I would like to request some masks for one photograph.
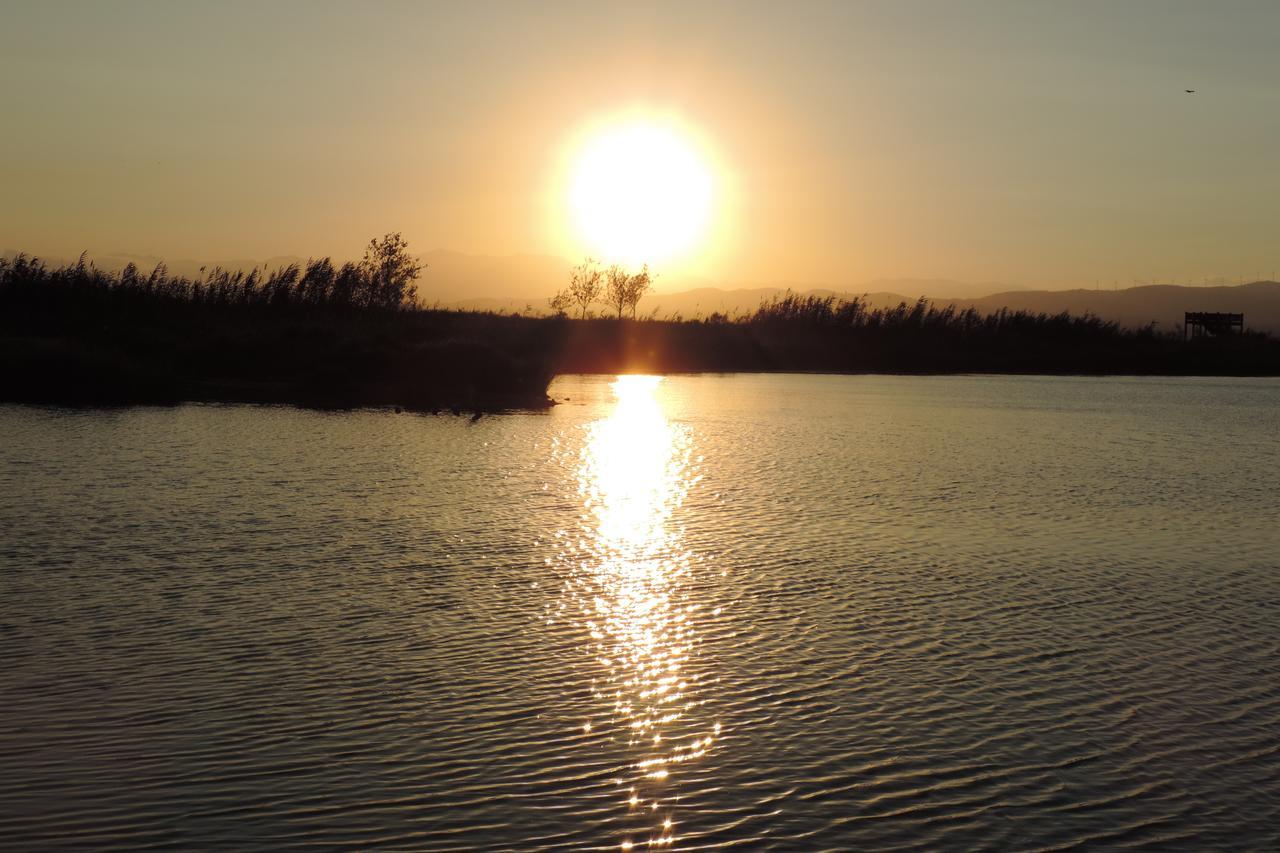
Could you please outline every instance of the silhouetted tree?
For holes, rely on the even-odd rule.
[[[619,264],[613,264],[605,270],[604,296],[602,301],[616,312],[616,316],[620,319],[624,308],[627,303],[627,289],[630,276],[627,270]]]
[[[399,232],[390,232],[380,240],[376,238],[370,241],[359,267],[365,280],[360,302],[365,307],[397,308],[415,305],[417,289],[414,283],[423,267],[408,254],[408,245]]]
[[[588,258],[571,270],[569,287],[551,299],[552,309],[561,310],[575,305],[579,307],[580,317],[585,318],[589,306],[600,299],[603,292],[603,274],[593,259]]]
[[[652,276],[646,263],[639,272],[628,277],[625,289],[625,307],[630,310],[632,319],[635,320],[638,303],[643,296],[651,290]]]
[[[615,264],[606,269],[606,277],[604,302],[616,312],[616,316],[620,319],[624,311],[629,310],[633,319],[635,319],[637,304],[644,294],[649,291],[651,283],[651,275],[646,264],[639,273],[632,274],[622,266]]]

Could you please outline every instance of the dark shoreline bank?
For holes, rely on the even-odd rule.
[[[1280,376],[1280,340],[1255,332],[1189,339],[1149,327],[1130,330],[1092,316],[1002,311],[986,314],[920,302],[875,310],[860,301],[790,295],[764,304],[749,317],[682,320],[545,317],[434,310],[408,306],[397,292],[382,299],[375,275],[349,265],[336,272],[327,259],[262,275],[213,271],[200,281],[169,277],[161,267],[145,278],[135,270],[111,275],[83,263],[54,271],[23,258],[0,265],[0,402],[93,406],[183,402],[278,403],[325,409],[383,406],[422,411],[476,412],[546,408],[549,383],[559,373],[752,373],[1229,376]]]
[[[210,317],[68,325],[58,324],[25,332],[6,322],[0,336],[0,402],[90,406],[198,402],[287,404],[318,409],[398,407],[414,411],[468,413],[553,406],[546,393],[553,376],[562,373],[803,373],[919,375],[1280,376],[1280,341],[1260,336],[1182,341],[1166,336],[1128,332],[1100,336],[1046,335],[1042,327],[1023,333],[957,339],[938,332],[816,328],[792,325],[546,318],[429,311],[406,311],[380,315],[344,316]]]

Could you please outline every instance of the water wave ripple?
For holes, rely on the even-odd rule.
[[[666,378],[561,377],[552,413],[463,419],[212,406],[89,412],[0,406],[0,846],[6,849],[371,848],[428,850],[913,849],[1069,850],[1099,847],[1202,850],[1280,849],[1280,612],[1279,383],[1272,380],[731,376]]]

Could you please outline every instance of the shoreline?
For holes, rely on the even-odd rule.
[[[107,323],[0,330],[0,402],[72,406],[116,406],[194,402],[280,404],[321,410],[396,406],[412,411],[487,412],[546,409],[552,378],[566,374],[797,374],[915,376],[1280,377],[1280,341],[1263,335],[1187,341],[1120,330],[1050,339],[1033,333],[964,337],[928,330],[822,328],[795,323],[770,324],[542,318],[471,313],[407,311],[382,315],[263,316],[188,312],[169,318],[129,317]]]
[[[790,294],[763,302],[752,315],[691,320],[516,315],[423,308],[404,295],[363,302],[338,286],[348,278],[367,289],[373,280],[353,266],[339,275],[321,261],[261,276],[214,271],[203,282],[168,276],[161,268],[145,279],[137,271],[110,275],[83,264],[54,270],[22,258],[0,268],[0,402],[102,406],[177,402],[278,403],[323,410],[385,405],[416,411],[484,412],[547,407],[550,381],[559,374],[746,374],[1104,376],[1280,376],[1280,338],[1249,332],[1192,337],[1156,331],[1153,325],[1129,329],[1093,316],[1001,310],[986,314],[922,300],[889,308],[875,308],[863,300]]]
[[[550,384],[562,376],[610,376],[647,373],[641,370],[557,371],[542,393],[489,395],[477,394],[466,400],[433,401],[415,400],[376,389],[351,395],[326,395],[265,383],[203,383],[199,387],[173,388],[170,394],[156,388],[138,393],[119,393],[120,389],[100,388],[91,393],[58,393],[47,388],[36,394],[0,393],[0,404],[62,409],[119,409],[151,406],[164,408],[191,405],[288,407],[319,412],[378,410],[461,417],[521,412],[544,412],[564,402],[550,395]],[[664,376],[788,376],[909,377],[932,378],[950,377],[1080,379],[1280,379],[1280,372],[1186,373],[1181,372],[981,371],[943,370],[926,371],[787,369],[765,370],[714,370],[672,370],[652,372]]]

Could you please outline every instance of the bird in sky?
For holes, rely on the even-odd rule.
[[[1195,93],[1196,90],[1192,89],[1185,89],[1187,90],[1183,90],[1187,93]]]

